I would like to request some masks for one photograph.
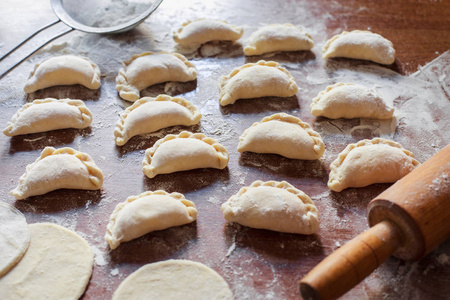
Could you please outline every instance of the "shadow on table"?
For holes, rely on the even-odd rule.
[[[239,160],[239,164],[244,166],[253,167],[261,171],[278,175],[283,175],[296,178],[319,178],[326,182],[327,180],[327,172],[323,161],[319,160],[305,160],[291,159],[275,154],[266,154],[247,152],[242,152]]]
[[[28,197],[26,199],[15,202],[14,206],[22,212],[28,212],[36,214],[46,213],[54,213],[67,211],[84,207],[88,204],[98,203],[100,201],[102,194],[101,190],[96,190],[92,191],[90,190],[60,189],[41,195]]]
[[[340,192],[330,191],[331,200],[334,206],[338,208],[348,208],[352,207],[365,208],[368,206],[369,202],[380,194],[393,184],[387,183],[381,184],[373,184],[363,188],[347,188]]]
[[[311,51],[293,51],[289,52],[284,52],[272,53],[254,56],[246,56],[245,63],[255,63],[259,61],[259,60],[274,61],[281,63],[300,63],[312,60],[316,58],[315,54]]]
[[[230,173],[228,167],[222,170],[210,168],[206,168],[170,173],[172,174],[161,174],[152,178],[144,177],[144,189],[152,191],[160,189],[170,193],[173,192],[186,193],[198,190],[205,187],[209,186],[218,181],[225,182],[229,182]]]
[[[150,263],[160,261],[168,258],[178,252],[184,251],[187,244],[192,240],[197,239],[197,226],[196,221],[187,225],[172,227],[164,230],[151,232],[137,239],[122,243],[118,247],[110,252],[111,261],[118,264],[125,263]]]
[[[224,226],[224,230],[227,247],[231,247],[234,242],[237,247],[247,248],[260,254],[281,259],[284,261],[297,260],[302,257],[313,255],[315,256],[323,254],[323,248],[320,239],[316,234],[310,235],[294,234],[284,233],[261,229],[256,229],[240,225],[236,223],[228,223]]]
[[[101,93],[101,89],[92,90],[85,87],[81,85],[69,85],[67,86],[56,86],[43,89],[34,92],[27,95],[27,101],[30,102],[37,99],[53,98],[60,99],[77,99],[85,101],[90,100],[99,100]]]
[[[219,107],[223,115],[228,115],[234,113],[249,114],[260,113],[270,111],[287,111],[296,109],[300,108],[298,100],[298,98],[296,95],[289,97],[265,97],[246,99],[238,99],[235,103],[228,105]]]

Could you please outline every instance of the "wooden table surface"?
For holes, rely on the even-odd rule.
[[[448,69],[450,42],[450,1],[346,1],[182,1],[166,0],[152,16],[131,32],[113,36],[102,36],[73,32],[57,40],[0,79],[0,124],[5,125],[21,106],[32,100],[46,97],[83,99],[95,117],[92,126],[84,130],[71,129],[14,137],[0,136],[0,165],[2,201],[12,204],[24,213],[29,223],[52,222],[76,231],[90,243],[95,252],[95,264],[92,278],[83,299],[109,299],[116,288],[129,274],[145,264],[170,259],[189,259],[205,263],[224,277],[238,299],[299,299],[298,282],[310,269],[340,246],[367,228],[366,207],[371,199],[387,188],[390,184],[378,184],[359,189],[349,189],[339,193],[330,192],[326,186],[330,164],[347,144],[379,135],[400,142],[423,162],[450,142]],[[291,23],[304,26],[314,38],[315,46],[312,51],[257,57],[243,57],[241,44],[208,44],[185,53],[198,68],[198,79],[191,83],[166,85],[168,91],[192,101],[204,115],[200,125],[187,128],[177,127],[134,138],[123,147],[114,146],[113,131],[119,113],[130,104],[117,97],[114,80],[122,61],[134,54],[146,51],[175,50],[170,34],[185,21],[202,17],[220,18],[244,27],[245,33],[241,43],[259,26],[275,23]],[[285,180],[307,193],[317,205],[321,216],[321,224],[318,233],[310,236],[279,233],[226,224],[219,206],[244,186],[256,180]],[[419,262],[405,262],[391,258],[370,276],[342,298],[347,299],[448,299],[450,292],[450,241]],[[198,220],[192,224],[151,233],[109,252],[104,236],[109,217],[115,206],[129,196],[156,189],[182,193],[198,207]],[[61,190],[17,202],[9,193],[16,185],[26,166],[37,158],[45,146],[72,147],[91,155],[106,177],[101,191]],[[236,152],[239,135],[254,122],[277,112],[292,114],[311,124],[322,136],[326,145],[325,156],[319,161],[290,160],[279,156]],[[167,133],[176,133],[184,129],[205,134],[221,142],[230,152],[229,166],[225,170],[203,169],[145,178],[141,170],[144,150]],[[310,100],[327,86],[343,79],[378,89],[396,109],[396,118],[391,121],[355,120],[331,121],[312,117],[309,110]],[[278,61],[292,73],[300,88],[296,96],[285,99],[271,97],[260,99],[243,100],[222,108],[218,103],[218,79],[236,67],[260,59]],[[73,53],[89,57],[97,63],[102,71],[102,88],[97,92],[78,86],[50,88],[27,95],[23,91],[24,84],[35,64],[45,58],[65,53]],[[355,29],[370,30],[392,40],[398,57],[392,66],[384,67],[368,62],[339,59],[324,61],[321,57],[321,47],[328,38],[343,31]],[[0,6],[0,52],[4,53],[34,30],[54,19],[49,3],[43,0],[2,0]],[[144,90],[141,95],[155,95],[164,91],[165,84]],[[21,55],[18,51],[0,63],[0,69]],[[438,58],[432,66],[421,67]],[[65,28],[59,24],[52,32]],[[45,39],[46,32],[35,39]],[[19,51],[30,49],[29,44]],[[423,71],[413,75],[419,68]]]

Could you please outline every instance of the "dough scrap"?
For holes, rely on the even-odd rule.
[[[304,234],[313,234],[318,230],[319,222],[319,216],[318,211],[312,200],[303,192],[297,189],[286,181],[272,181],[264,182],[259,180],[254,182],[248,187],[242,187],[237,194],[230,197],[221,207],[224,217],[229,222],[235,222],[249,227],[289,233]]]
[[[132,137],[141,134],[153,132],[172,126],[179,125],[190,126],[199,123],[202,116],[200,112],[192,103],[181,97],[171,97],[167,95],[160,95],[155,98],[145,97],[140,99],[135,102],[122,113],[114,131],[116,145],[123,146]]]
[[[0,201],[0,256],[0,279],[12,268],[19,262],[27,250],[30,242],[30,232],[24,215],[18,210],[12,206],[4,202]]]
[[[283,113],[279,113],[265,118],[260,122],[256,122],[241,135],[239,144],[237,150],[241,152],[249,151],[259,153],[275,153],[293,159],[298,159],[313,160],[318,159],[323,155],[325,148],[324,144],[319,134],[313,130],[310,125],[293,116]]]
[[[71,55],[63,55],[49,58],[40,64],[36,65],[34,70],[25,85],[24,90],[27,93],[31,93],[38,90],[54,86],[79,84],[84,86],[89,89],[98,89],[101,85],[100,78],[101,74],[98,66],[88,58]]]
[[[173,33],[173,38],[176,43],[183,45],[196,45],[218,40],[221,41],[236,41],[243,35],[243,28],[238,26],[233,25],[223,20],[207,19],[203,18],[184,23],[177,31]]]
[[[391,41],[390,41],[378,34],[368,31],[355,30],[350,32],[345,31],[340,34],[333,37],[327,41],[323,47],[322,52],[323,58],[343,57],[355,59],[369,60],[377,63],[389,65],[395,62],[395,50]]]
[[[107,231],[105,238],[112,250],[118,247],[122,242],[126,242],[144,235],[152,231],[161,230],[190,223],[196,220],[197,212],[194,203],[186,199],[183,194],[177,193],[168,193],[161,190],[144,192],[138,196],[129,196],[126,201],[117,205],[110,217],[110,221],[107,227]]]
[[[54,190],[61,189],[74,189],[95,190],[100,189],[103,183],[103,175],[100,169],[96,165],[92,158],[86,153],[80,152],[68,147],[57,149],[50,147],[46,147],[42,152],[39,158],[33,163],[28,165],[24,174],[20,177],[18,186],[10,194],[15,196],[18,201],[34,195],[41,195]]]
[[[338,156],[336,160],[331,163],[328,186],[332,190],[338,192],[349,187],[364,187],[376,183],[390,183],[395,182],[405,176],[420,164],[414,157],[413,153],[403,148],[399,143],[380,138],[376,138],[371,140],[363,140],[355,144],[349,144]]]
[[[219,101],[222,106],[232,104],[237,101],[235,100],[270,96],[281,97],[289,97],[295,95],[298,91],[298,87],[292,75],[277,62],[260,60],[256,63],[249,63],[235,69],[228,75],[221,77],[219,91]]]
[[[245,56],[260,55],[271,52],[286,51],[291,51],[310,50],[313,48],[314,44],[312,37],[302,29],[291,24],[272,24],[260,28],[251,34],[248,45],[244,49]]]
[[[92,114],[82,100],[64,99],[59,100],[52,98],[34,100],[32,103],[27,103],[19,109],[3,131],[6,136],[12,136],[35,133],[68,128],[73,128],[82,129],[90,126],[92,121]]]
[[[88,243],[80,236],[76,233],[61,226],[50,223],[38,223],[29,225],[31,239],[29,247],[22,259],[15,267],[0,280],[0,299],[16,300],[29,299],[78,299],[82,296],[91,277],[93,266],[93,253]]]
[[[153,147],[146,149],[145,156],[143,162],[143,172],[147,177],[152,178],[159,174],[166,174],[175,172],[195,169],[200,168],[210,168],[223,169],[227,166],[229,158],[226,148],[213,139],[206,136],[200,133],[193,133],[184,131],[177,135],[168,135],[156,142]]]
[[[317,117],[322,116],[333,119],[344,118],[350,119],[353,118],[363,118],[386,119],[392,118],[394,112],[394,108],[387,106],[381,95],[380,95],[373,90],[363,86],[350,83],[337,83],[327,87],[326,90],[320,92],[317,97],[314,98],[310,106],[312,115]]]
[[[226,281],[215,271],[202,263],[186,260],[169,260],[145,265],[127,277],[119,286],[113,295],[112,300],[120,300],[124,299],[131,300],[149,299],[170,300],[177,299],[208,300],[212,299],[221,300],[230,300],[234,299],[233,295]]]
[[[140,98],[140,91],[150,86],[160,83],[172,81],[183,82],[191,81],[197,79],[197,72],[195,66],[190,62],[183,55],[176,53],[161,52],[157,53],[149,52],[145,52],[141,54],[134,55],[128,60],[123,62],[123,67],[119,70],[119,74],[116,78],[116,89],[119,93],[120,97],[126,100],[134,102]]]

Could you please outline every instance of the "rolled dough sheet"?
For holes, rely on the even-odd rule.
[[[170,300],[175,299],[194,300],[199,300],[203,299],[208,300],[223,300],[234,299],[233,295],[226,281],[216,272],[202,263],[186,260],[170,260],[159,262],[145,265],[127,277],[118,287],[113,296],[113,300],[125,299],[129,300],[136,299],[147,299]]]
[[[19,262],[27,250],[30,242],[30,234],[26,220],[22,213],[12,206],[4,202],[0,202],[0,278]]]
[[[84,239],[74,232],[56,224],[48,223],[36,223],[28,226],[30,231],[31,240],[28,250],[21,260],[10,272],[0,279],[0,299],[6,299],[10,300],[21,299],[44,299],[48,300],[53,299],[79,299],[84,292],[92,273],[93,263],[93,252],[88,244]]]

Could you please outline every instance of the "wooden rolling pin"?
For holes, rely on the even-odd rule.
[[[300,292],[304,299],[335,299],[345,293],[365,278],[391,255],[406,261],[418,260],[426,255],[441,243],[450,237],[450,144],[413,171],[397,182],[369,203],[368,210],[368,221],[371,228],[358,236],[327,257],[308,273],[300,282]]]

